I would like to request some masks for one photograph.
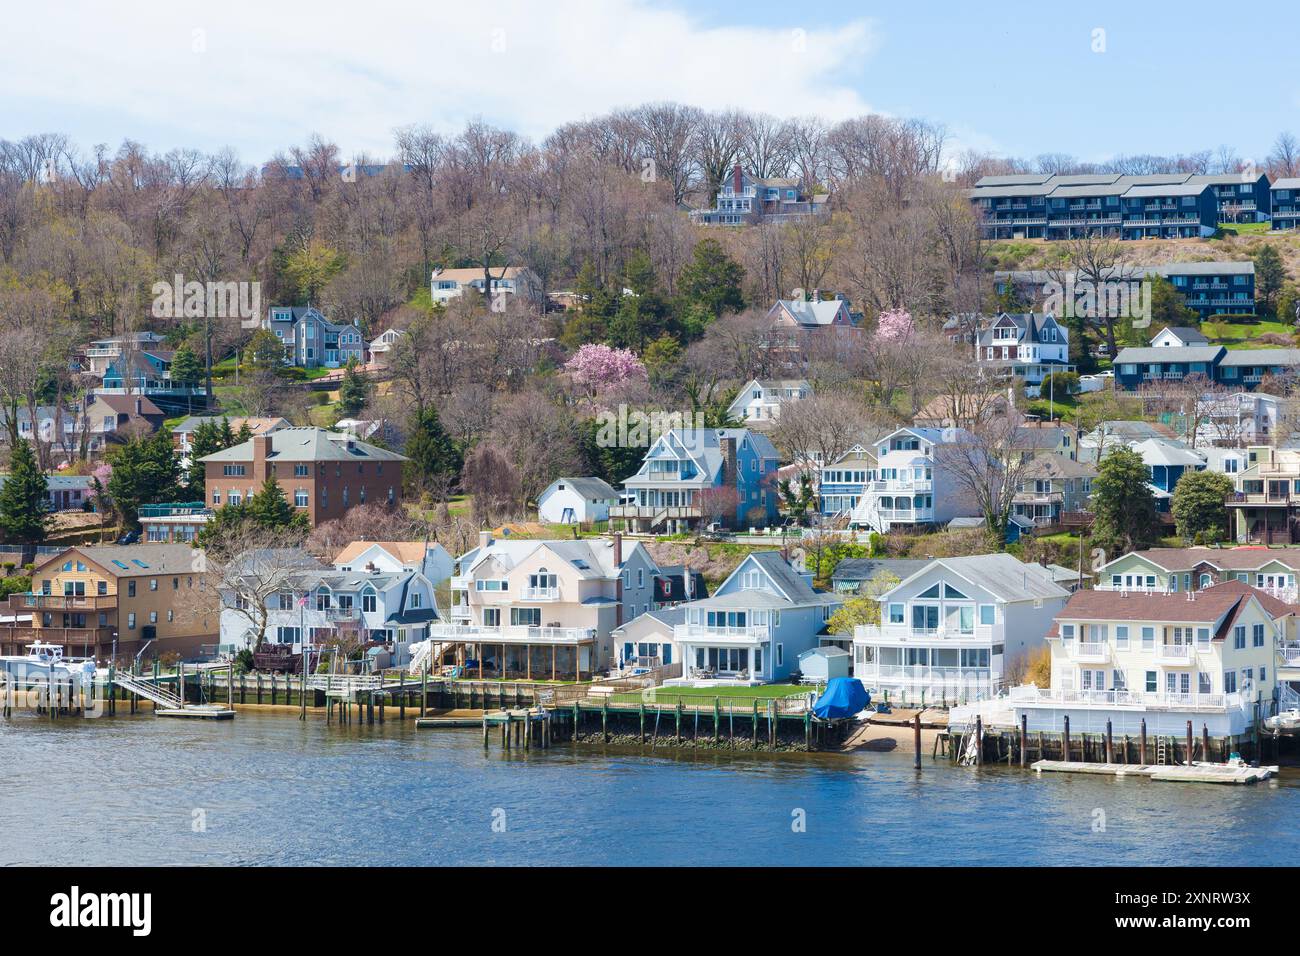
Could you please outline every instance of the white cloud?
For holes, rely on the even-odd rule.
[[[872,23],[859,19],[833,28],[711,26],[678,9],[651,6],[644,0],[552,0],[548,2],[277,2],[176,0],[165,6],[138,0],[72,0],[55,13],[34,3],[9,12],[4,72],[5,98],[18,107],[0,122],[0,137],[50,130],[67,132],[84,145],[136,137],[153,148],[234,146],[252,163],[317,131],[350,152],[391,153],[393,128],[423,122],[452,132],[475,116],[540,138],[562,122],[645,101],[675,100],[710,108],[733,106],[785,115],[818,114],[833,120],[871,110],[852,85],[878,44]]]

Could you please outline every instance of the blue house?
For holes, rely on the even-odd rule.
[[[1268,220],[1272,206],[1269,180],[1266,174],[1261,173],[1252,177],[1245,173],[1234,173],[1201,175],[1192,175],[1187,182],[1194,184],[1206,184],[1210,186],[1216,200],[1219,223],[1263,222]]]
[[[1275,230],[1295,229],[1300,221],[1300,178],[1282,178],[1273,183],[1271,189],[1271,228]]]
[[[272,331],[285,346],[285,360],[288,364],[305,368],[337,368],[346,365],[351,358],[363,364],[365,345],[360,329],[356,325],[331,323],[319,310],[311,306],[303,307],[276,306],[270,309],[263,327]]]
[[[873,445],[865,446],[856,443],[833,461],[822,465],[818,484],[819,494],[819,512],[826,517],[848,516],[860,501],[869,483],[875,479],[876,458]]]
[[[1185,173],[1126,176],[1114,173],[1071,175],[1037,174],[982,177],[968,195],[981,215],[985,239],[1045,238],[1068,239],[1089,235],[1102,235],[1122,239],[1203,237],[1215,233],[1219,219],[1219,201],[1214,184]],[[1269,203],[1267,195],[1254,201]]]
[[[683,675],[677,682],[689,684],[712,680],[752,685],[788,679],[798,668],[799,655],[819,645],[832,613],[842,605],[842,597],[813,589],[811,575],[790,566],[776,550],[750,553],[710,597],[680,606],[686,619],[674,627],[673,641],[678,658],[683,664]]]
[[[1204,471],[1207,463],[1198,455],[1189,449],[1163,441],[1149,439],[1132,446],[1132,450],[1140,455],[1149,472],[1151,485],[1156,493],[1156,506],[1158,511],[1165,512],[1169,511],[1172,495],[1179,479],[1188,471]]]
[[[184,384],[173,381],[171,375],[172,351],[151,348],[147,350],[130,350],[108,360],[98,393],[104,395],[131,395],[148,399],[167,415],[205,406],[206,394],[201,382]]]
[[[1266,377],[1290,376],[1300,370],[1300,349],[1288,348],[1227,349],[1210,343],[1195,329],[1164,329],[1153,338],[1151,347],[1121,349],[1114,362],[1116,387],[1129,390],[1162,382],[1177,382],[1193,375],[1205,376],[1208,380],[1235,389],[1254,391]]]
[[[743,428],[712,429],[675,428],[653,441],[637,473],[624,481],[624,502],[610,508],[609,518],[624,520],[629,531],[647,533],[658,531],[676,533],[716,522],[731,528],[771,525],[777,518],[778,493],[774,483],[779,455],[766,435]]]

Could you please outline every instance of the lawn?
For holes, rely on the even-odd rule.
[[[716,698],[729,701],[765,701],[770,699],[804,695],[819,689],[812,685],[773,684],[749,687],[743,686],[725,686],[713,688],[687,687],[660,687],[655,689],[649,697],[643,699],[648,703],[674,703],[680,700],[695,703]],[[643,700],[642,694],[638,692],[613,695],[610,702],[638,703]]]
[[[1296,330],[1289,323],[1265,319],[1241,320],[1228,322],[1209,319],[1201,324],[1201,330],[1212,343],[1220,344],[1229,349],[1275,347],[1268,344],[1261,344],[1254,341],[1260,336],[1267,334],[1277,334],[1290,339]]]
[[[1272,230],[1270,222],[1256,222],[1254,223],[1224,224],[1219,225],[1219,232],[1226,235],[1269,234]]]

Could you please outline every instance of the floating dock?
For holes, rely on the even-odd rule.
[[[158,717],[218,720],[226,720],[233,719],[235,715],[235,710],[219,705],[192,704],[181,707],[156,707],[153,714]]]
[[[1085,762],[1071,762],[1055,760],[1040,760],[1030,765],[1033,771],[1107,775],[1119,777],[1136,776],[1158,781],[1224,784],[1249,784],[1268,779],[1278,773],[1278,766],[1253,767],[1239,764],[1194,762],[1190,765],[1156,765]]]

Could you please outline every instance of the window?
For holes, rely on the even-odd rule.
[[[136,625],[136,616],[135,612],[128,612],[128,623],[127,625],[129,630],[135,629]]]
[[[904,624],[904,605],[901,603],[890,603],[888,606],[888,620],[890,624]]]
[[[1142,649],[1147,650],[1151,650],[1154,645],[1154,627],[1150,626],[1143,626],[1141,632]]]
[[[295,489],[294,502],[296,507],[305,508],[308,506],[308,493],[306,489]]]
[[[1198,672],[1198,694],[1211,694],[1211,674],[1204,672]]]
[[[541,621],[541,612],[540,608],[526,608],[512,607],[510,610],[510,623],[515,626],[540,627]]]
[[[1260,623],[1253,624],[1252,635],[1252,647],[1264,647],[1265,628],[1264,624]]]
[[[1117,649],[1127,649],[1129,645],[1129,629],[1127,625],[1116,625],[1115,632],[1115,641]]]
[[[371,613],[375,612],[377,605],[377,597],[375,592],[367,590],[362,595],[362,612]]]
[[[1224,690],[1224,694],[1232,694],[1237,692],[1237,676],[1235,671],[1225,671],[1223,676]]]
[[[306,464],[294,464],[294,477],[307,477],[309,473],[309,466]]]
[[[1145,691],[1148,693],[1156,693],[1158,688],[1157,675],[1157,671],[1145,671]]]
[[[132,597],[132,598],[136,596],[136,581],[131,579],[128,583],[128,597]]]
[[[149,620],[151,624],[156,624],[158,619],[157,611],[151,611],[149,615]]]
[[[1246,646],[1246,629],[1244,625],[1236,625],[1234,628],[1234,649],[1244,649]]]
[[[777,642],[775,654],[776,660],[776,666],[783,666],[783,644]]]
[[[158,591],[158,582],[156,578],[152,578],[150,581],[150,591]]]

